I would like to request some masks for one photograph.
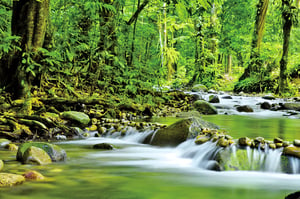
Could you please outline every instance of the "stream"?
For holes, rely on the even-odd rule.
[[[54,163],[45,167],[30,165],[19,165],[23,170],[34,169],[40,171],[48,179],[43,182],[27,182],[23,185],[10,188],[4,188],[0,190],[0,199],[63,199],[67,198],[74,199],[88,198],[93,199],[161,199],[194,198],[251,199],[283,198],[289,194],[300,190],[300,164],[298,159],[293,161],[293,174],[281,173],[278,164],[281,150],[268,151],[263,154],[259,151],[249,151],[249,164],[255,160],[266,156],[261,170],[227,171],[218,172],[206,169],[211,165],[210,157],[220,150],[214,143],[210,142],[200,145],[195,145],[193,140],[188,140],[177,147],[172,148],[157,147],[141,144],[144,138],[154,132],[149,131],[139,132],[131,127],[123,137],[118,133],[98,138],[93,137],[84,140],[64,141],[56,143],[66,150],[69,159],[64,163]],[[298,116],[288,117],[284,116],[284,111],[272,111],[259,109],[257,103],[263,100],[260,98],[237,96],[230,100],[222,100],[218,105],[220,115],[203,116],[204,119],[213,122],[229,132],[232,137],[237,138],[244,136],[252,138],[261,136],[269,140],[279,136],[289,141],[300,138],[300,124]],[[238,113],[233,107],[237,104],[247,104],[254,108],[254,113]],[[93,144],[109,143],[114,145],[116,149],[109,151],[101,151],[92,149]],[[168,123],[168,119],[158,117],[157,121]],[[235,147],[228,149],[234,152]]]

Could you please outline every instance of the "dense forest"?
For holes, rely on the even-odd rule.
[[[147,0],[84,0],[71,1],[59,0],[55,1],[45,0],[24,0],[20,1],[0,0],[0,56],[1,60],[0,65],[1,87],[15,98],[28,97],[33,90],[45,91],[51,95],[63,95],[67,92],[78,97],[77,89],[91,93],[98,91],[102,93],[113,93],[142,100],[143,96],[154,88],[184,88],[197,84],[203,84],[210,89],[250,93],[271,92],[284,96],[297,95],[299,91],[300,53],[300,29],[298,25],[299,0],[182,0],[151,1]]]

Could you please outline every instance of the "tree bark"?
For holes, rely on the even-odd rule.
[[[260,55],[260,51],[263,35],[266,19],[269,2],[269,0],[259,0],[258,4],[257,5],[257,11],[256,15],[254,31],[251,45],[251,49],[250,62],[248,66],[245,70],[243,74],[240,78],[239,81],[246,79],[246,78],[251,76],[251,73],[259,72],[259,68],[260,68],[262,64],[260,60],[259,61]]]

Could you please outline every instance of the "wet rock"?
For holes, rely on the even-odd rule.
[[[14,152],[18,151],[18,146],[14,144],[9,144],[5,146],[5,150],[6,149],[10,151],[14,151]]]
[[[229,139],[228,141],[225,137],[221,137],[217,142],[217,145],[221,147],[226,147],[230,145]]]
[[[267,110],[271,109],[272,106],[271,105],[269,102],[263,102],[260,106],[261,109],[266,109]]]
[[[300,147],[300,140],[294,140],[293,143],[294,146]]]
[[[17,160],[20,161],[21,161],[24,154],[27,149],[28,148],[32,146],[40,148],[44,150],[50,157],[53,162],[62,161],[66,160],[67,156],[65,151],[58,146],[53,144],[42,142],[28,142],[20,145],[17,154]]]
[[[214,106],[207,102],[203,100],[199,100],[195,102],[194,103],[193,105],[195,109],[196,110],[201,113],[206,115],[217,114],[218,114],[218,112],[216,108]]]
[[[206,86],[201,84],[196,84],[198,85],[194,85],[192,88],[192,92],[207,92],[208,90]]]
[[[2,160],[0,160],[0,171],[3,170],[4,164]]]
[[[50,156],[42,149],[37,147],[31,146],[28,148],[27,148],[22,157],[21,162],[24,164],[31,164],[44,165],[52,163]]]
[[[254,112],[252,108],[251,107],[247,105],[242,105],[244,106],[238,106],[236,107],[237,111],[242,112]]]
[[[207,91],[209,92],[207,93],[213,94],[217,94],[217,91],[216,91],[212,89],[211,89]]]
[[[290,145],[289,141],[283,141],[282,146],[285,147],[286,147]]]
[[[291,110],[300,111],[300,103],[294,102],[296,103],[288,103],[282,104],[282,108],[284,109]]]
[[[223,96],[222,99],[233,99],[232,96],[226,95],[228,96]]]
[[[210,136],[206,135],[198,135],[195,140],[195,143],[198,144],[202,144],[210,140],[212,138]]]
[[[272,143],[271,143],[269,144],[269,148],[274,149],[278,148],[276,146],[276,144]]]
[[[276,145],[276,143],[283,143],[283,140],[281,138],[277,137],[276,138],[275,137],[273,141]]]
[[[285,197],[285,199],[300,199],[300,191],[294,193],[292,193]]]
[[[32,180],[37,181],[44,180],[45,178],[42,174],[36,171],[28,171],[23,174],[23,175],[26,180]]]
[[[263,99],[270,100],[275,100],[276,98],[274,96],[270,95],[266,95],[262,97]]]
[[[93,145],[93,149],[110,150],[113,150],[114,149],[113,145],[106,143],[100,143],[98,144]]]
[[[6,145],[11,143],[11,141],[7,139],[0,139],[0,148],[4,148]]]
[[[212,160],[207,163],[207,168],[206,169],[214,171],[222,171],[221,165],[216,161],[214,160]]]
[[[21,184],[25,181],[25,178],[21,175],[12,174],[6,173],[0,173],[0,187],[9,187]]]
[[[263,147],[264,147],[265,141],[266,140],[262,137],[256,137],[253,142],[255,148],[260,147],[258,146]]]
[[[161,129],[160,129],[152,135],[150,135],[145,139],[144,143],[159,146],[176,146],[183,142],[188,138],[194,138],[199,134],[200,134],[202,129],[207,128],[214,129],[218,129],[220,128],[216,125],[212,123],[206,121],[199,118],[189,118],[187,119],[183,119],[165,128]]]
[[[62,118],[67,119],[82,125],[88,125],[90,121],[90,119],[88,115],[84,113],[75,111],[66,111],[61,114]]]
[[[291,156],[295,157],[300,158],[300,147],[292,145],[285,147],[283,151],[283,155]]]
[[[240,146],[251,146],[252,141],[251,140],[250,138],[246,137],[241,137],[243,138],[239,138],[238,143]]]
[[[219,99],[218,95],[210,95],[209,98],[209,103],[220,103],[220,99]]]

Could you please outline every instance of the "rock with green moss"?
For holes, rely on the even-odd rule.
[[[66,158],[67,156],[65,151],[58,146],[56,145],[44,142],[28,142],[20,145],[17,154],[17,160],[20,161],[24,155],[25,151],[30,147],[32,146],[40,148],[44,150],[50,157],[53,162],[62,161],[66,160]]]
[[[297,157],[295,158],[300,158],[300,147],[292,145],[285,147],[283,151],[283,155]]]
[[[194,85],[192,88],[192,91],[195,92],[207,92],[208,90],[206,86],[202,84],[196,84],[198,85]]]
[[[72,111],[66,111],[61,114],[62,118],[69,120],[72,120],[70,121],[75,122],[81,125],[84,125],[85,126],[89,124],[90,120],[89,116],[86,114],[82,112]]]
[[[2,160],[0,160],[0,171],[3,170],[4,164]]]
[[[195,144],[202,144],[210,140],[212,138],[210,136],[206,135],[198,135],[195,140]]]
[[[251,146],[252,142],[252,140],[250,138],[246,137],[241,137],[243,138],[239,138],[238,143],[240,146]]]
[[[36,171],[32,170],[31,171],[27,171],[22,175],[24,176],[26,180],[30,180],[39,181],[46,179],[45,178],[42,174]]]
[[[34,146],[29,146],[31,147],[27,148],[22,157],[21,162],[24,164],[31,164],[44,165],[52,163],[50,156],[42,149]]]
[[[282,108],[290,110],[300,111],[300,103],[299,102],[291,103],[293,102],[289,103],[286,103],[282,105]]]
[[[11,143],[11,144],[6,145],[5,148],[6,149],[10,151],[12,151],[17,152],[18,150],[18,146],[14,144]]]
[[[0,173],[0,187],[9,187],[21,184],[25,181],[25,178],[21,175],[12,174],[6,173]]]
[[[218,126],[214,124],[201,119],[202,118],[189,118],[187,119],[183,119],[165,128],[159,129],[155,134],[151,135],[146,138],[145,143],[158,146],[176,146],[185,141],[189,138],[195,138],[197,135],[201,133],[202,129],[207,128],[216,129],[220,128]]]
[[[93,149],[108,150],[113,150],[114,148],[114,146],[108,143],[101,143],[93,145]]]
[[[193,106],[195,109],[196,110],[202,114],[209,115],[218,114],[218,112],[216,108],[217,107],[215,107],[209,103],[203,100],[196,100],[198,101],[194,102]]]
[[[0,148],[3,148],[7,145],[11,143],[11,141],[7,139],[0,139]]]

